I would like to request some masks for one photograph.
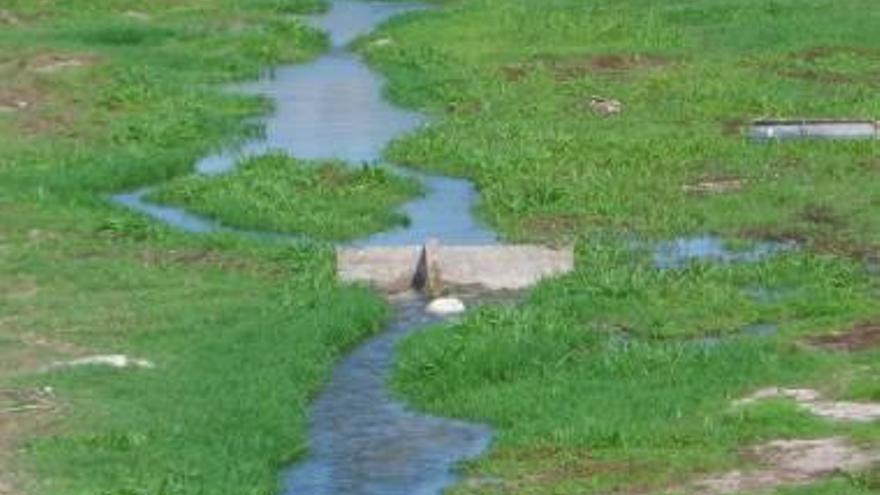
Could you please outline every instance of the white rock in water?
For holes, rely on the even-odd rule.
[[[439,298],[432,301],[426,308],[427,312],[438,315],[449,315],[463,313],[466,309],[465,304],[460,300],[456,298]]]

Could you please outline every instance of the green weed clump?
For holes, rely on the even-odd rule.
[[[164,186],[151,197],[163,203],[175,204],[220,220],[229,226],[264,231],[303,234],[326,240],[348,240],[407,223],[407,217],[395,209],[420,192],[419,184],[380,167],[368,166],[355,168],[336,162],[314,164],[297,160],[282,154],[270,154],[245,160],[235,172],[220,177],[192,176],[178,179]]]

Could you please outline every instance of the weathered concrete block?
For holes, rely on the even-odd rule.
[[[556,248],[528,245],[494,246],[443,246],[434,241],[429,241],[425,246],[352,249],[340,249],[337,254],[338,272],[341,280],[349,282],[365,282],[384,292],[399,292],[415,288],[436,297],[448,289],[465,289],[495,291],[525,289],[545,278],[567,273],[574,268],[574,256],[572,247]]]
[[[761,120],[753,123],[749,135],[754,139],[880,139],[880,122],[852,120]]]
[[[574,269],[574,256],[572,248],[554,249],[546,247],[529,245],[512,245],[510,246],[439,246],[434,261],[434,274],[443,286],[470,287],[492,290],[514,290],[527,288],[546,278],[566,273]]]
[[[407,291],[413,287],[416,274],[416,268],[422,256],[422,246],[406,246],[402,247],[390,247],[355,249],[337,249],[337,272],[340,279],[345,282],[365,282],[382,291],[391,293]]]

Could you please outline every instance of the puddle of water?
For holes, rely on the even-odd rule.
[[[696,338],[689,341],[690,344],[703,348],[711,348],[719,346],[739,337],[764,338],[768,338],[777,335],[779,330],[778,325],[767,323],[754,323],[741,328],[738,332],[727,335],[713,335]]]
[[[744,335],[754,337],[770,337],[778,334],[779,330],[778,325],[770,323],[754,323],[743,328],[742,333]]]
[[[722,238],[709,235],[692,237],[682,237],[666,242],[660,243],[656,248],[653,255],[653,260],[656,267],[662,269],[675,269],[682,268],[695,261],[707,261],[720,263],[753,262],[759,261],[769,256],[792,248],[792,244],[768,241],[756,242],[746,249],[732,249]]]
[[[412,413],[393,399],[386,385],[392,364],[395,345],[405,336],[427,325],[442,321],[424,313],[425,299],[411,295],[396,302],[397,316],[387,331],[376,337],[347,357],[336,370],[331,380],[312,407],[311,442],[311,458],[284,476],[285,493],[289,495],[437,495],[454,482],[453,468],[459,462],[477,457],[488,447],[492,433],[487,427]]]

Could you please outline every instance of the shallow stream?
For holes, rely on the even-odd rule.
[[[294,495],[437,495],[454,482],[455,464],[476,457],[488,447],[492,433],[487,427],[418,414],[395,401],[387,386],[395,345],[404,335],[441,320],[424,313],[426,301],[416,294],[394,298],[395,316],[388,328],[344,359],[317,400],[311,405],[310,457],[284,474],[285,493]],[[416,4],[334,0],[330,12],[310,20],[329,34],[332,50],[306,64],[279,68],[263,79],[235,88],[243,92],[262,96],[273,102],[274,111],[259,122],[265,127],[260,138],[204,158],[196,164],[195,174],[214,175],[232,172],[240,159],[277,150],[302,159],[339,159],[358,167],[363,164],[378,165],[383,150],[393,138],[427,123],[423,115],[395,107],[382,98],[383,80],[346,47],[351,41],[395,15],[425,7]],[[497,236],[474,219],[472,210],[480,197],[470,182],[381,164],[421,181],[426,194],[402,207],[410,224],[356,241],[355,245],[417,245],[432,237],[449,244],[497,244]],[[151,203],[146,198],[153,187],[113,196],[113,200],[167,224],[196,234],[235,230],[213,220],[170,206]],[[260,236],[276,236],[272,233],[250,232]]]
[[[391,17],[425,7],[420,4],[333,0],[330,12],[310,19],[330,35],[332,50],[308,63],[276,69],[263,79],[234,88],[242,92],[263,96],[274,104],[273,112],[260,120],[265,132],[259,138],[201,159],[195,166],[195,174],[214,175],[231,172],[243,158],[277,150],[302,159],[339,159],[358,167],[364,164],[390,167],[397,173],[410,175],[423,183],[425,194],[401,207],[410,224],[353,242],[358,246],[418,245],[433,237],[445,244],[497,244],[499,237],[472,216],[479,197],[471,182],[380,164],[382,151],[392,139],[428,123],[423,115],[395,107],[383,98],[383,80],[347,48],[349,43]],[[396,315],[386,331],[358,348],[339,365],[325,389],[311,407],[310,457],[284,474],[285,493],[295,495],[437,495],[454,482],[455,464],[479,456],[488,446],[492,437],[488,427],[417,414],[394,400],[386,385],[397,342],[408,334],[440,320],[425,313],[425,301],[416,294],[393,299]],[[776,245],[760,244],[749,250],[731,251],[714,237],[681,238],[655,247],[655,266],[673,270],[700,259],[725,262],[754,261],[781,249]],[[112,196],[113,200],[164,223],[192,233],[231,231],[260,236],[287,237],[270,232],[243,232],[177,207],[152,203],[146,199],[153,187]]]

